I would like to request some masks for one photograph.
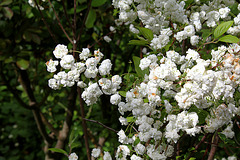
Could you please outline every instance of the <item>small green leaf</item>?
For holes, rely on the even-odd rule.
[[[2,0],[4,1],[0,3],[0,6],[8,5],[12,3],[12,0]]]
[[[48,150],[55,152],[61,153],[67,155],[68,155],[67,152],[61,149],[57,148],[49,148]]]
[[[77,147],[81,146],[81,143],[79,142],[75,142],[71,144],[71,149],[77,148]]]
[[[13,16],[13,11],[8,7],[3,7],[3,9],[5,17],[8,17],[6,18],[11,19]]]
[[[121,96],[126,97],[126,91],[118,91],[118,92]]]
[[[106,3],[106,0],[92,0],[92,4],[91,2],[92,7],[97,7],[101,6]]]
[[[134,117],[127,117],[126,120],[127,118],[127,122],[134,122],[135,121]]]
[[[224,34],[233,24],[233,21],[229,21],[221,23],[219,26],[218,25],[214,31],[214,37],[217,38]]]
[[[86,20],[85,25],[87,28],[92,28],[96,20],[96,14],[95,10],[91,8],[89,12],[88,16]]]
[[[146,46],[148,44],[150,44],[146,41],[140,40],[132,40],[127,44],[131,45],[135,45]]]
[[[153,39],[153,34],[152,30],[148,29],[149,28],[137,27],[142,35],[147,39],[150,41]]]
[[[139,137],[138,139],[137,137],[136,140],[134,142],[134,146],[136,146],[140,141]]]
[[[29,66],[29,61],[28,61],[24,59],[21,59],[16,62],[16,63],[18,67],[22,70],[26,70]]]
[[[226,36],[220,38],[219,41],[223,42],[232,43],[238,43],[239,42],[239,38],[238,38],[235,36],[230,35],[226,35]]]

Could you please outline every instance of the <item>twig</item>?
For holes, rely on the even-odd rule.
[[[73,42],[71,38],[70,38],[63,27],[57,14],[50,0],[47,1],[50,3],[50,4],[53,10],[58,22],[58,24],[68,39],[72,44]]]
[[[65,145],[65,142],[68,136],[72,123],[73,112],[75,108],[76,104],[77,93],[76,90],[76,85],[75,85],[71,88],[71,92],[69,96],[68,97],[68,103],[67,112],[66,110],[67,115],[64,122],[63,126],[60,132],[59,133],[58,139],[55,148],[59,148],[63,149]]]
[[[94,46],[100,41],[104,38],[104,36],[107,36],[113,33],[115,31],[112,31],[110,32],[100,38],[96,41],[90,46],[87,48],[92,48]]]
[[[213,145],[212,143],[211,148],[208,158],[208,160],[213,160],[217,149],[219,138],[218,133],[217,135],[217,131],[216,134],[214,136]]]
[[[16,99],[20,105],[27,109],[33,109],[23,101],[22,100],[19,96],[17,92],[16,93],[16,89],[15,91],[11,86],[9,82],[11,80],[7,80],[4,73],[3,74],[2,67],[3,69],[2,65],[0,68],[0,72],[1,78],[6,86],[7,86],[7,89],[14,95],[14,99],[15,97]]]
[[[82,120],[82,125],[84,133],[84,137],[85,145],[87,150],[87,154],[88,160],[91,160],[89,145],[88,140],[87,127],[86,122],[84,118],[85,118],[84,107],[84,102],[81,96],[82,93],[81,88],[77,87],[77,89],[80,101],[81,116]]]
[[[195,150],[197,150],[205,140],[207,138],[208,134],[207,132],[202,138],[200,142],[195,146]],[[188,160],[189,160],[193,154],[193,152],[191,152],[191,154],[185,159]]]
[[[118,131],[114,130],[114,129],[107,126],[98,121],[94,120],[89,120],[91,119],[82,118],[85,120],[91,122],[96,123],[100,125],[109,130],[114,131],[112,132],[118,133]]]
[[[55,43],[59,43],[58,42],[55,36],[52,32],[45,19],[43,15],[41,10],[40,9],[36,0],[34,0],[35,3],[39,12],[40,12],[41,18],[47,28],[48,31],[51,36],[55,42]]]
[[[91,6],[92,0],[89,0],[88,3],[88,9],[83,20],[82,25],[80,29],[79,34],[77,38],[77,43],[79,41],[83,31],[85,23],[89,13]]]
[[[68,22],[71,29],[73,30],[73,28],[72,23],[71,23],[67,13],[65,4],[65,0],[62,0],[62,3],[65,16]]]

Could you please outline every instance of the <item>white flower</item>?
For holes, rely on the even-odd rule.
[[[71,153],[68,157],[69,160],[78,160],[78,155],[77,157],[76,153]]]
[[[110,103],[114,105],[118,105],[121,101],[121,97],[118,93],[113,95],[110,97]]]
[[[105,36],[103,37],[106,42],[108,43],[112,41],[112,40],[109,36]]]
[[[133,24],[130,24],[129,29],[132,33],[138,34],[139,32],[139,30],[135,28]]]
[[[79,58],[82,60],[86,60],[90,55],[90,50],[87,48],[83,48],[81,53],[79,54]]]
[[[143,160],[141,157],[137,156],[134,154],[133,154],[130,159],[133,160]]]
[[[56,79],[52,78],[53,79],[49,79],[48,82],[49,87],[55,90],[58,89],[59,89],[59,83]]]
[[[86,69],[84,73],[84,74],[86,77],[87,78],[95,78],[97,76],[98,70],[96,67],[94,68]]]
[[[99,157],[99,156],[101,152],[101,150],[97,148],[94,148],[92,151],[91,155],[96,158]]]
[[[160,49],[164,47],[168,44],[169,40],[169,36],[165,35],[158,35],[160,36],[155,36],[151,42],[150,46],[151,46],[155,49]]]
[[[119,120],[122,126],[123,125],[128,125],[128,123],[127,119],[121,116],[120,116]]]
[[[66,55],[67,55],[68,51],[67,46],[59,44],[55,47],[55,51],[54,49],[53,53],[56,58],[61,58]]]
[[[176,32],[178,33],[173,36],[180,42],[183,42],[181,41],[187,38],[187,34],[186,31],[179,31],[181,32]]]
[[[63,56],[60,62],[61,67],[63,67],[65,69],[71,69],[72,65],[73,67],[74,61],[75,61],[73,56],[71,55],[66,55],[64,56]]]
[[[185,27],[184,30],[188,37],[190,37],[194,35],[195,35],[195,30],[193,25],[189,25]]]
[[[127,144],[128,142],[128,138],[125,134],[125,133],[122,129],[117,133],[118,137],[118,141],[123,144]]]
[[[112,65],[110,60],[108,59],[104,59],[106,60],[102,61],[101,65],[99,67],[99,71],[100,75],[103,75],[101,76],[105,75],[110,74],[110,72]]]
[[[94,51],[95,60],[98,62],[96,63],[100,62],[100,61],[104,55],[103,56],[102,51],[101,53],[99,49],[97,50]]]
[[[97,65],[98,61],[94,58],[92,57],[87,59],[85,65],[86,63],[87,69],[95,69]]]
[[[109,152],[104,151],[104,153],[103,160],[112,160],[112,158]]]
[[[122,145],[118,146],[118,147],[116,155],[116,158],[118,158],[118,157],[122,152],[122,155],[125,159],[129,154],[130,156],[130,151],[128,147],[125,145]]]
[[[109,29],[111,32],[116,33],[116,29],[112,26],[110,26]]]
[[[146,69],[151,63],[151,60],[145,57],[146,58],[141,59],[140,61],[140,65],[139,66],[141,69],[142,70]]]
[[[56,67],[57,66],[59,62],[57,61],[53,61],[51,58],[49,61],[45,63],[47,67],[47,71],[50,72],[55,72],[57,70]]]
[[[190,43],[194,46],[196,46],[199,42],[199,36],[195,35],[194,35],[190,37]]]
[[[219,9],[219,13],[221,18],[226,18],[228,15],[230,11],[231,10],[227,7],[223,8],[221,8]]]
[[[81,88],[85,88],[87,86],[83,81],[79,81],[77,84],[77,86]]]
[[[188,60],[193,59],[191,60],[196,60],[200,58],[200,57],[199,53],[194,50],[193,50],[189,48],[187,52],[185,53],[187,53],[186,58]]]
[[[145,151],[145,146],[140,143],[139,143],[134,147],[136,148],[134,148],[137,154],[143,155]]]

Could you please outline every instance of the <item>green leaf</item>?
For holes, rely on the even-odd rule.
[[[127,122],[134,122],[135,121],[134,117],[127,117],[126,120],[127,118]]]
[[[85,25],[87,28],[92,28],[96,20],[96,13],[94,9],[93,11],[92,7],[89,12],[88,16],[86,20]]]
[[[213,33],[208,29],[203,29],[201,30],[202,34],[203,42],[207,41],[205,40]]]
[[[118,91],[118,92],[121,96],[126,97],[126,91]]]
[[[67,152],[61,149],[57,148],[49,148],[48,150],[55,152],[61,153],[67,155],[68,155]]]
[[[232,43],[238,43],[239,42],[239,38],[238,38],[235,36],[230,35],[226,35],[226,36],[220,38],[219,41],[223,42]]]
[[[16,62],[16,63],[18,67],[22,70],[26,70],[29,66],[29,61],[28,61],[24,59],[21,59]]]
[[[75,142],[71,144],[71,149],[77,148],[78,147],[82,145],[81,142]]]
[[[3,9],[5,17],[8,17],[6,18],[11,19],[13,15],[13,11],[8,7],[3,7]]]
[[[92,0],[92,4],[91,2],[92,7],[97,7],[101,6],[106,3],[106,0]]]
[[[153,34],[152,30],[148,29],[149,28],[137,27],[142,35],[147,39],[150,41],[153,39]]]
[[[78,132],[73,128],[69,137],[69,145],[71,145],[71,148],[73,143],[74,143],[78,136]]]
[[[150,70],[144,69],[146,70],[141,70],[141,68],[139,66],[141,58],[134,56],[133,55],[133,60],[135,68],[136,73],[137,71],[138,76],[142,77],[143,79],[146,73],[147,75],[149,71]]]
[[[1,2],[0,5],[1,6],[8,5],[12,3],[12,0],[3,0],[2,4]]]
[[[214,37],[217,38],[224,34],[232,25],[233,23],[233,21],[229,21],[221,23],[218,27],[217,25],[217,27],[214,31]]]
[[[135,45],[146,46],[148,44],[150,44],[146,41],[140,40],[129,40],[131,41],[127,44],[131,45]]]
[[[140,141],[139,137],[138,139],[137,137],[136,140],[134,142],[134,146],[136,146]]]

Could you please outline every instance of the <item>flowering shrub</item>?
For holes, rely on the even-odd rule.
[[[110,74],[112,64],[109,59],[101,60],[104,56],[99,50],[95,50],[92,56],[88,48],[83,48],[79,55],[80,60],[76,60],[69,52],[65,45],[57,45],[53,53],[56,59],[61,61],[51,60],[46,63],[48,72],[56,72],[59,64],[63,68],[48,81],[49,87],[53,89],[58,89],[75,85],[84,89],[81,97],[88,106],[95,104],[102,94],[110,95],[110,103],[118,106],[118,111],[122,115],[119,119],[122,126],[127,126],[125,131],[121,129],[117,134],[120,144],[116,150],[115,158],[136,160],[149,159],[186,158],[194,157],[194,153],[205,140],[208,135],[212,135],[212,144],[217,145],[220,137],[222,141],[236,137],[233,126],[239,125],[236,119],[240,115],[239,100],[240,67],[239,56],[240,47],[238,38],[240,19],[240,5],[233,0],[229,1],[198,1],[154,0],[150,1],[138,0],[113,0],[112,4],[118,12],[119,17],[116,21],[116,25],[128,25],[129,29],[139,40],[130,40],[129,44],[143,46],[146,54],[143,58],[133,57],[137,78],[130,79],[130,73],[126,73],[123,77]],[[199,144],[192,144],[193,149],[183,147],[181,140],[187,137],[199,137]],[[101,149],[92,149],[92,156],[96,158],[100,156]],[[213,159],[216,152],[212,147],[208,155],[209,159]],[[109,152],[104,152],[103,160],[112,159]],[[126,87],[124,80],[134,82],[131,88]],[[108,42],[113,41],[106,35],[103,39]]]

